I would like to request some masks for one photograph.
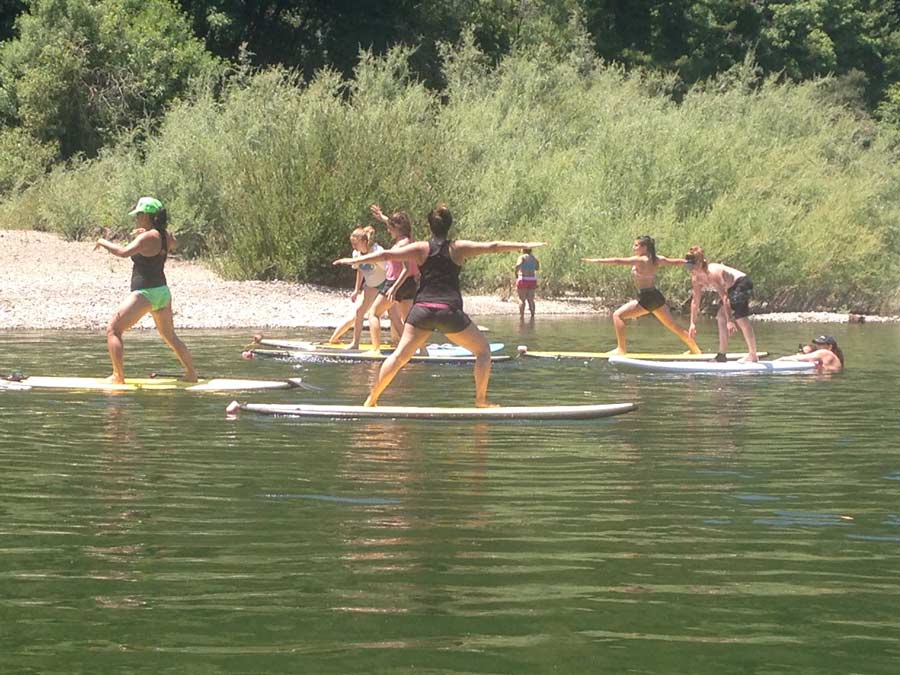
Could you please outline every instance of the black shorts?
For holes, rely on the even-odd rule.
[[[639,289],[638,304],[646,310],[651,312],[665,305],[666,304],[666,300],[662,293],[656,288]]]
[[[396,301],[410,300],[415,297],[418,287],[414,277],[407,277],[397,290],[394,297]]]
[[[418,329],[433,331],[437,330],[447,335],[463,331],[472,323],[470,318],[462,310],[451,308],[436,308],[424,306],[420,304],[414,304],[406,318],[407,323]]]
[[[731,307],[733,319],[746,318],[751,314],[749,304],[753,295],[753,282],[749,276],[744,276],[739,279],[727,290],[727,294]]]

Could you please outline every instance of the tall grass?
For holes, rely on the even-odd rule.
[[[562,61],[539,51],[510,57],[491,69],[470,43],[445,53],[446,90],[437,95],[409,78],[408,51],[397,49],[379,60],[364,53],[352,82],[325,70],[307,84],[285,71],[272,70],[230,84],[220,96],[204,95],[172,107],[158,132],[139,147],[122,145],[93,162],[54,172],[38,185],[0,207],[0,222],[54,230],[73,238],[93,236],[92,228],[103,222],[123,231],[129,226],[127,207],[140,195],[153,194],[164,200],[187,250],[211,258],[228,276],[332,282],[343,277],[329,261],[348,252],[347,234],[358,223],[369,222],[368,205],[378,201],[386,210],[407,209],[416,221],[416,235],[426,237],[424,216],[439,200],[449,204],[457,221],[455,236],[477,239],[538,239],[550,244],[539,252],[543,289],[601,295],[613,302],[633,294],[627,269],[584,264],[582,255],[626,256],[636,235],[652,234],[664,255],[681,256],[690,245],[701,244],[711,259],[738,267],[754,276],[758,297],[775,309],[840,308],[869,311],[900,310],[900,179],[895,138],[869,120],[826,100],[823,81],[788,86],[771,80],[753,88],[740,80],[697,87],[676,105],[647,77],[609,67]],[[467,285],[489,290],[509,285],[515,256],[485,256],[466,265]],[[677,269],[660,273],[659,284],[676,305],[687,300],[687,276]]]

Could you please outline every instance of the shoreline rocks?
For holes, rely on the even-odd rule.
[[[127,297],[131,262],[94,249],[91,242],[67,242],[52,234],[32,231],[0,230],[0,330],[99,330],[104,328],[115,309]],[[351,310],[348,291],[312,284],[302,284],[280,281],[228,281],[221,278],[201,262],[180,260],[173,257],[166,266],[172,292],[176,326],[181,329],[195,329],[333,327],[345,319]],[[607,315],[610,311],[599,298],[539,298],[539,316]],[[518,306],[515,297],[505,300],[495,296],[476,296],[466,295],[466,311],[475,316],[501,315],[518,316]],[[859,316],[826,312],[754,314],[755,321],[860,323]],[[862,320],[868,322],[897,322],[900,317],[865,316]],[[136,327],[153,328],[152,318],[147,316]]]

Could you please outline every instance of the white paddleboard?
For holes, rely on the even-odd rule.
[[[27,391],[32,388],[28,385],[21,383],[23,382],[4,379],[0,379],[0,390],[9,391]]]
[[[378,353],[344,350],[288,350],[266,349],[252,349],[244,353],[254,357],[264,357],[288,359],[324,359],[347,363],[360,362],[383,361],[390,356],[390,352],[382,352]],[[474,363],[477,359],[470,354],[464,355],[439,351],[433,352],[429,351],[429,356],[422,356],[416,355],[411,358],[411,362],[420,363],[446,364],[451,363]],[[494,354],[490,357],[493,362],[507,361],[511,359],[509,355]]]
[[[521,356],[548,359],[608,359],[619,356],[614,349],[604,352],[582,351],[549,351],[531,350],[525,345],[521,345],[516,349]],[[627,353],[628,358],[647,360],[688,361],[710,361],[716,359],[717,353],[706,353],[694,354],[689,352],[671,353],[656,353],[652,352],[640,353]],[[742,352],[736,353],[728,352],[725,357],[730,361],[746,357],[748,353]],[[758,352],[759,357],[766,357],[769,352]]]
[[[808,373],[816,370],[815,364],[811,362],[795,361],[769,361],[749,362],[731,361],[727,362],[671,361],[655,361],[617,356],[611,356],[608,361],[611,366],[622,369],[666,373],[699,374],[763,374],[786,373]]]
[[[522,420],[527,421],[540,420],[589,419],[617,415],[635,410],[637,406],[631,403],[579,405],[524,406],[487,408],[461,407],[457,408],[389,406],[367,407],[356,405],[257,404],[232,402],[226,410],[230,415],[240,410],[279,416],[323,418],[354,418],[419,419],[446,420]]]
[[[303,386],[300,378],[273,381],[263,380],[229,379],[220,378],[207,380],[200,380],[195,383],[184,382],[176,378],[163,377],[157,378],[126,378],[125,384],[116,384],[108,382],[103,378],[77,377],[59,377],[31,376],[16,384],[36,389],[91,390],[110,391],[131,391],[182,390],[196,392],[213,392],[288,389]]]
[[[297,351],[351,353],[363,353],[372,351],[372,344],[361,344],[358,349],[351,350],[348,343],[335,343],[273,339],[264,338],[256,342],[260,345],[284,350]],[[451,343],[429,344],[425,346],[430,356],[472,356],[470,351]],[[504,343],[490,343],[491,353],[502,351],[505,347]],[[394,345],[382,344],[380,350],[388,353],[394,349]]]

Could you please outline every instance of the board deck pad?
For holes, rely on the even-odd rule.
[[[671,361],[656,361],[637,359],[628,357],[614,356],[609,358],[610,365],[621,369],[663,373],[700,374],[766,374],[789,373],[808,373],[817,371],[814,362],[792,361],[769,361],[749,362],[731,361],[727,362]]]
[[[232,402],[226,410],[230,415],[239,410],[269,415],[314,418],[374,418],[397,419],[468,420],[498,420],[502,419],[530,421],[537,420],[589,419],[612,416],[629,412],[638,408],[634,403],[502,407],[486,408],[464,407],[423,407],[389,406],[365,407],[360,405],[262,404]]]
[[[552,351],[530,350],[525,345],[518,347],[518,353],[523,356],[548,359],[609,359],[615,356],[621,356],[613,350],[603,352],[581,351]],[[689,352],[667,353],[643,352],[639,353],[635,352],[623,355],[628,358],[647,360],[688,361],[714,361],[717,355],[716,353],[709,353],[693,354]],[[738,360],[747,356],[747,352],[728,352],[725,357],[730,361]],[[768,357],[768,352],[761,351],[757,353],[760,358]]]
[[[133,391],[182,390],[196,392],[212,392],[289,389],[301,386],[300,377],[282,380],[256,380],[217,378],[195,382],[186,382],[174,377],[140,378],[126,378],[124,385],[107,382],[105,378],[32,376],[24,379],[18,384],[35,389],[89,390],[112,391]]]

